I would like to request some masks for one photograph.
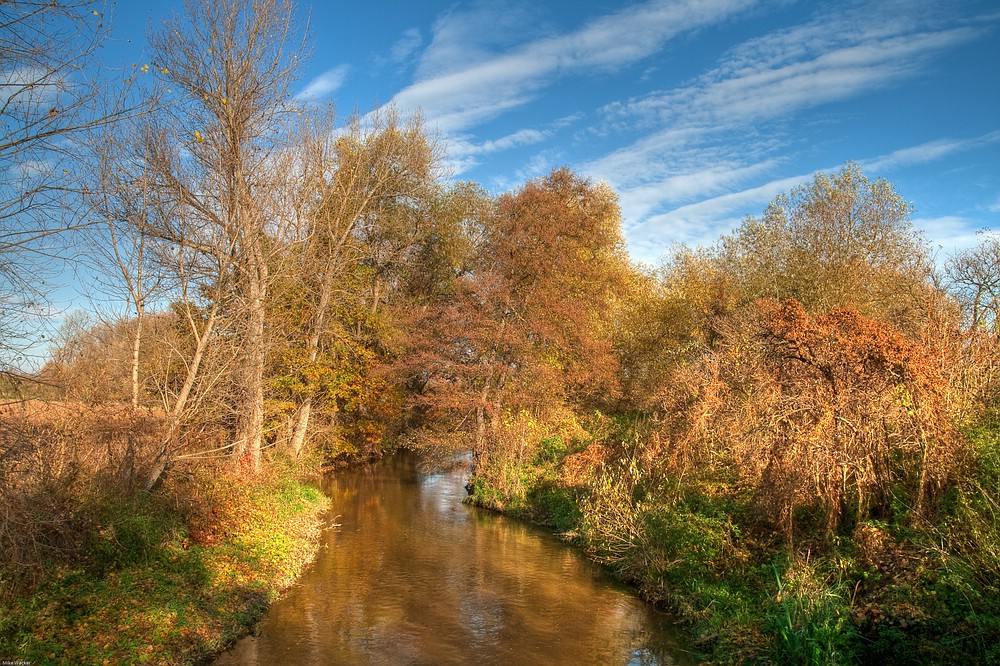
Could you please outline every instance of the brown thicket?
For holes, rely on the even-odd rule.
[[[0,408],[0,546],[6,563],[0,568],[1,590],[11,592],[37,581],[47,564],[70,563],[79,559],[96,519],[91,501],[96,494],[116,494],[120,497],[137,490],[141,475],[136,473],[141,460],[149,460],[156,447],[163,419],[151,414],[133,414],[124,406],[112,407],[29,400],[3,404]]]
[[[966,455],[965,443],[955,431],[940,371],[925,348],[904,338],[892,327],[844,308],[812,316],[796,300],[778,302],[764,300],[744,314],[728,318],[720,327],[721,340],[716,349],[680,373],[665,395],[673,464],[683,471],[725,466],[754,489],[759,516],[781,527],[791,539],[797,510],[819,510],[828,532],[870,516],[888,516],[896,502],[903,501],[916,517],[923,517],[932,508],[931,499],[956,478]]]

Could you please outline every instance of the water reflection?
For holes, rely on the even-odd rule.
[[[332,498],[339,527],[330,530],[314,566],[288,594],[271,608],[256,637],[244,639],[215,663],[225,664],[622,664],[648,666],[688,663],[670,619],[610,583],[601,570],[558,540],[531,527],[462,505],[464,473],[461,469],[439,474],[421,474],[411,456],[400,456],[380,464],[329,476],[326,489]]]

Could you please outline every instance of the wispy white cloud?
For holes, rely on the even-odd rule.
[[[952,255],[959,251],[973,247],[979,242],[982,225],[976,221],[963,216],[943,216],[931,218],[914,218],[912,221],[915,227],[921,231],[926,239],[930,242],[932,251],[947,256]]]
[[[509,149],[514,147],[534,144],[543,141],[549,136],[550,132],[533,129],[523,129],[494,140],[490,140],[477,144],[459,140],[453,141],[452,146],[458,149],[454,151],[457,156],[487,154]]]
[[[403,62],[416,53],[423,43],[423,38],[419,29],[412,28],[405,31],[392,47],[390,51],[390,57],[395,62]]]
[[[675,163],[677,154],[694,150],[707,153],[706,165],[717,162],[712,146],[735,143],[747,147],[747,130],[781,117],[898,83],[927,65],[937,53],[980,36],[980,29],[965,26],[915,30],[917,26],[904,17],[891,21],[879,11],[862,6],[840,14],[820,14],[807,23],[745,42],[728,52],[718,66],[684,86],[605,106],[601,111],[607,125],[616,129],[642,127],[648,132],[641,139],[588,165],[589,172],[608,178],[623,190],[657,179],[657,169],[648,165]],[[747,163],[760,157],[757,151],[743,159]],[[779,138],[773,133],[768,133],[772,144]],[[703,171],[703,165],[693,165],[694,171]],[[765,147],[759,143],[753,150]]]
[[[0,99],[4,100],[4,111],[18,113],[37,106],[48,105],[58,105],[60,96],[72,89],[74,82],[71,76],[60,70],[52,70],[31,66],[0,70]]]
[[[812,174],[778,178],[762,184],[713,196],[712,192],[753,181],[758,177],[775,171],[778,163],[770,159],[743,166],[716,166],[696,172],[685,172],[667,179],[661,187],[653,183],[622,189],[620,194],[626,235],[632,256],[649,263],[660,257],[674,241],[696,246],[708,246],[735,227],[749,214],[759,214],[778,195],[812,179]],[[889,154],[861,160],[859,164],[870,173],[931,162],[965,151],[981,148],[984,144],[1000,141],[1000,132],[993,132],[969,139],[941,139],[897,150]],[[964,216],[951,215],[912,219],[914,224],[935,247],[940,247],[947,255],[977,243],[977,232],[987,225],[983,221]],[[816,170],[823,172],[834,172],[842,166],[830,164]],[[1000,199],[986,211],[1000,213]],[[686,199],[694,202],[672,207],[670,202]]]
[[[759,213],[773,197],[810,178],[814,169],[795,153],[808,137],[791,133],[787,122],[824,106],[899,86],[935,67],[942,55],[981,37],[996,26],[959,15],[934,0],[887,0],[878,4],[858,1],[820,7],[802,22],[740,43],[722,54],[712,68],[680,85],[608,104],[597,111],[602,123],[586,129],[587,110],[529,128],[494,132],[492,138],[483,138],[485,124],[544,98],[562,79],[616,71],[660,52],[677,36],[718,25],[756,8],[758,0],[650,0],[589,21],[575,29],[554,32],[546,21],[545,9],[523,3],[501,7],[487,2],[453,9],[439,17],[415,67],[416,79],[391,100],[403,112],[420,109],[429,127],[439,130],[449,149],[451,170],[458,175],[510,149],[536,146],[538,150],[521,168],[509,168],[507,177],[532,178],[566,157],[551,141],[563,127],[575,125],[574,141],[597,143],[620,133],[635,138],[631,144],[575,166],[590,178],[607,181],[618,190],[632,255],[650,261],[676,240],[698,245],[711,243],[749,213]],[[862,161],[865,170],[880,171],[941,160],[998,137],[991,134],[970,139],[936,139]],[[642,71],[664,77],[670,61],[645,62]],[[419,35],[399,48],[409,54]],[[810,123],[822,123],[825,116],[812,113]],[[810,175],[786,176],[808,169]]]
[[[963,28],[903,35],[841,46],[828,51],[804,53],[801,60],[773,62],[765,59],[755,63],[727,62],[685,87],[651,94],[625,103],[613,103],[604,108],[604,114],[610,122],[619,124],[638,122],[653,126],[712,127],[715,131],[768,120],[898,83],[902,78],[916,73],[933,55],[977,36],[975,28]],[[789,33],[790,39],[799,40],[812,31]],[[790,42],[788,50],[798,53],[805,48]]]
[[[980,147],[986,144],[1000,142],[1000,131],[995,131],[984,135],[968,139],[941,139],[928,142],[915,146],[897,150],[887,155],[878,157],[859,164],[870,171],[878,171],[921,164],[941,159],[958,152]]]
[[[446,170],[453,174],[461,173],[480,165],[482,157],[509,150],[543,143],[555,136],[558,132],[574,125],[585,116],[581,112],[558,118],[540,128],[523,128],[494,139],[479,139],[471,133],[447,136],[448,148],[446,159]],[[497,176],[493,185],[502,188],[515,187],[518,183],[541,175],[551,169],[555,156],[552,150],[547,149],[529,159],[529,163],[512,174]],[[520,180],[511,180],[515,176]],[[546,169],[542,165],[549,165]]]
[[[556,119],[554,126],[561,128],[573,126],[583,119],[587,115],[582,112],[578,112]]]
[[[560,76],[600,70],[609,71],[635,62],[660,50],[669,39],[683,32],[721,21],[754,4],[756,0],[652,0],[594,20],[575,31],[521,43],[495,53],[482,47],[482,31],[476,32],[468,27],[487,22],[498,15],[496,11],[460,16],[450,15],[438,24],[435,36],[418,70],[418,81],[398,93],[393,100],[403,110],[422,108],[429,123],[446,132],[459,132],[527,103]],[[496,27],[501,24],[491,23],[485,34],[510,34]]]
[[[349,68],[347,65],[341,65],[330,69],[319,75],[309,82],[303,90],[296,95],[296,99],[303,100],[316,100],[328,97],[342,86],[348,76]]]
[[[18,178],[23,181],[28,182],[40,178],[51,177],[56,169],[56,165],[55,161],[51,161],[36,159],[28,159],[26,160],[12,160],[8,167],[11,174],[16,173]]]
[[[457,136],[449,137],[445,168],[449,172],[454,174],[469,170],[479,164],[479,157],[517,147],[530,145],[542,142],[551,136],[551,131],[534,129],[522,129],[499,138],[477,142],[470,136]]]
[[[812,175],[799,175],[773,180],[761,185],[712,197],[652,216],[628,225],[626,229],[630,253],[639,260],[652,262],[660,258],[673,241],[695,246],[709,246],[722,235],[732,230],[749,213],[761,210],[778,195],[810,179]]]
[[[541,5],[524,0],[512,0],[502,3],[480,0],[462,8],[454,7],[437,17],[432,29],[431,41],[419,57],[416,70],[416,80],[428,80],[467,69],[472,66],[487,62],[540,37],[545,31],[544,11]]]
[[[761,210],[773,197],[808,178],[804,176],[775,178],[794,138],[776,131],[775,122],[817,107],[890,87],[933,66],[937,55],[982,36],[986,28],[972,24],[941,21],[934,12],[901,11],[901,6],[873,7],[859,3],[845,11],[816,13],[808,22],[739,44],[724,55],[715,67],[683,86],[608,105],[601,110],[605,132],[644,130],[641,138],[584,166],[587,175],[610,181],[620,193],[626,233],[633,256],[649,261],[665,251],[671,240],[701,245],[712,242],[749,213]],[[879,170],[936,160],[996,139],[992,134],[971,139],[941,139],[901,150],[862,163],[866,169]]]
[[[762,184],[713,196],[702,195],[752,181],[758,176],[773,172],[778,164],[771,159],[743,166],[717,166],[698,172],[684,173],[668,179],[661,187],[651,184],[623,189],[621,195],[625,231],[633,257],[650,263],[663,255],[673,241],[696,246],[708,246],[737,226],[748,215],[760,214],[775,197],[811,180],[812,174],[778,178]],[[861,160],[859,164],[870,173],[888,169],[932,162],[965,151],[981,148],[984,144],[1000,141],[1000,132],[992,132],[985,135],[968,139],[941,139],[897,150],[889,154]],[[934,248],[939,248],[947,255],[976,244],[978,231],[987,226],[983,220],[959,215],[916,217],[912,221]],[[651,214],[642,212],[661,209],[665,203],[686,198],[696,201]],[[1000,213],[1000,197],[994,205],[987,207],[987,212]],[[816,171],[831,172],[838,170],[841,165],[828,165]]]

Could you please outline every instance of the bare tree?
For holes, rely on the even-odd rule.
[[[115,121],[127,112],[119,94],[111,93],[101,81],[101,70],[85,66],[107,34],[102,13],[92,7],[104,5],[82,0],[55,2],[8,0],[0,3],[0,348],[7,364],[23,359],[24,348],[30,345],[29,322],[44,311],[46,295],[41,279],[62,257],[64,232],[80,223],[76,212],[78,142],[87,131]]]
[[[124,303],[134,320],[132,329],[130,375],[131,410],[134,416],[140,406],[140,360],[146,308],[159,292],[165,278],[164,265],[156,261],[157,249],[149,232],[149,220],[157,215],[160,210],[148,171],[148,160],[138,139],[142,134],[137,130],[145,120],[145,116],[133,123],[121,124],[114,128],[106,127],[97,132],[91,142],[93,156],[91,186],[84,194],[94,218],[101,222],[90,227],[88,256],[98,276],[108,278],[99,282],[99,299],[113,298],[116,304]]]
[[[229,333],[239,349],[240,362],[233,379],[234,451],[250,472],[258,469],[262,442],[264,369],[266,361],[265,308],[274,253],[284,251],[283,236],[291,223],[283,198],[296,171],[288,154],[290,110],[289,91],[295,75],[297,44],[289,44],[293,34],[293,6],[289,0],[188,0],[183,15],[175,15],[150,39],[154,71],[165,80],[167,104],[146,136],[150,170],[160,194],[172,206],[173,216],[159,219],[154,234],[179,246],[179,256],[200,255],[225,271],[223,282],[208,286],[216,296],[216,305],[224,301]]]
[[[85,196],[91,216],[100,222],[88,226],[89,260],[98,277],[98,311],[111,300],[113,309],[125,302],[131,322],[113,329],[130,335],[128,362],[131,410],[135,416],[142,402],[153,405],[149,389],[153,389],[167,422],[155,457],[150,461],[146,487],[154,486],[186,443],[179,435],[183,427],[198,420],[192,395],[205,396],[220,382],[218,372],[203,378],[202,370],[222,308],[228,305],[225,286],[231,278],[232,258],[228,252],[206,251],[214,247],[197,218],[193,220],[189,209],[178,205],[156,182],[148,138],[148,114],[96,134],[92,143],[91,186]],[[143,352],[148,308],[152,307],[154,343],[160,347]],[[169,302],[172,306],[166,317],[172,324],[164,328],[159,310]],[[163,335],[174,328],[174,335]]]
[[[949,289],[958,299],[962,306],[969,330],[980,330],[989,332],[995,335],[1000,329],[1000,237],[994,234],[983,235],[980,243],[976,246],[957,253],[946,262],[945,269],[946,280]]]

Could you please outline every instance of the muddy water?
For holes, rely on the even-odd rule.
[[[569,546],[539,529],[461,504],[466,473],[462,468],[443,473],[420,473],[412,456],[399,456],[376,465],[329,476],[324,487],[333,500],[337,526],[328,531],[315,564],[294,589],[272,607],[254,637],[244,639],[215,662],[219,665],[332,664],[622,664],[647,666],[689,663],[680,634],[669,619],[608,579],[602,571]]]

